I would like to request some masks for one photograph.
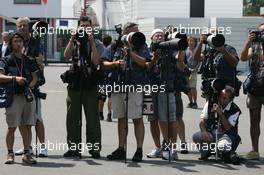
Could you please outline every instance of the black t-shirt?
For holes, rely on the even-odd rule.
[[[21,76],[25,78],[29,84],[32,80],[31,72],[32,73],[38,71],[37,65],[36,65],[35,61],[24,55],[23,56],[22,58],[18,58],[10,55],[10,56],[0,59],[0,71],[4,71],[5,76],[6,75],[15,76]],[[22,87],[17,84],[15,84],[15,93],[18,94],[24,91],[24,87]],[[21,74],[22,72],[22,76]]]

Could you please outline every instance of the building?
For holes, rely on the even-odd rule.
[[[34,20],[43,20],[48,22],[50,27],[52,27],[56,28],[56,21],[62,17],[62,10],[61,6],[62,0],[6,0],[4,1],[3,1],[0,7],[0,32],[7,31],[15,31],[16,29],[15,25],[14,23],[17,18],[22,16],[26,16]],[[57,54],[59,51],[57,47],[57,36],[55,35],[48,35],[47,50],[47,57],[52,60],[54,60],[59,59],[59,55]]]

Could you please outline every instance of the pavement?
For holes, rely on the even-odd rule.
[[[159,159],[148,159],[145,155],[155,147],[150,133],[148,120],[144,117],[145,129],[145,138],[143,150],[144,156],[143,162],[139,163],[132,163],[131,159],[136,149],[135,141],[132,122],[129,120],[128,149],[128,159],[127,163],[116,161],[107,161],[105,156],[117,148],[118,139],[117,136],[117,121],[113,119],[113,122],[101,121],[102,135],[102,146],[101,159],[92,159],[86,150],[83,155],[83,159],[66,159],[62,157],[67,148],[59,147],[49,151],[49,157],[45,158],[37,158],[38,164],[30,166],[23,164],[20,156],[15,156],[15,165],[5,165],[6,153],[5,135],[7,127],[4,114],[5,110],[0,108],[0,175],[13,175],[17,174],[24,175],[47,175],[51,174],[58,175],[79,174],[108,175],[131,174],[144,175],[148,174],[155,175],[165,174],[169,175],[192,174],[202,174],[207,175],[211,174],[222,175],[234,174],[245,175],[259,175],[264,173],[264,151],[263,147],[264,143],[264,124],[262,119],[261,126],[260,146],[261,160],[257,161],[243,160],[241,165],[237,166],[223,163],[214,160],[205,162],[198,160],[199,153],[195,150],[186,155],[178,154],[179,160],[170,162]],[[66,85],[61,82],[59,75],[69,68],[65,66],[48,66],[45,71],[47,82],[42,88],[42,91],[48,93],[47,100],[42,101],[42,110],[46,132],[46,141],[52,149],[53,144],[62,144],[66,142]],[[243,157],[247,152],[251,150],[251,145],[249,129],[249,113],[246,107],[246,97],[241,91],[240,96],[234,100],[238,104],[242,111],[239,122],[239,132],[242,138],[242,143],[238,148],[238,154]],[[199,117],[204,103],[204,99],[200,97],[200,92],[199,87],[201,81],[199,77],[198,82],[198,109],[194,109],[184,108],[184,118],[186,129],[186,140],[191,143],[192,134],[199,130]],[[22,147],[22,140],[18,129],[15,138],[15,142],[14,151]],[[186,95],[182,95],[185,107],[187,106],[188,100]],[[85,142],[85,131],[83,126],[83,139]],[[33,142],[35,142],[35,132],[33,129]],[[244,80],[246,76],[241,76],[240,79]],[[107,115],[105,107],[105,117]],[[261,115],[264,116],[263,109]],[[83,123],[85,124],[84,118]]]

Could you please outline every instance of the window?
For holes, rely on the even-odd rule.
[[[14,4],[41,4],[41,0],[14,0]]]
[[[205,3],[204,1],[206,0],[191,0],[190,3],[190,17],[204,17],[204,7],[205,9],[204,5]]]

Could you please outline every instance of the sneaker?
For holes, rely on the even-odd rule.
[[[192,104],[192,108],[195,109],[199,108],[198,107],[197,103],[196,102]]]
[[[188,154],[188,150],[187,143],[181,143],[181,147],[180,152],[182,154]]]
[[[112,122],[111,113],[108,113],[107,116],[107,120],[108,122]]]
[[[7,159],[5,163],[6,164],[14,164],[14,153],[10,153],[7,155]]]
[[[23,154],[22,160],[24,163],[32,165],[32,164],[36,164],[38,162],[34,159],[33,159],[30,153],[26,153],[28,154]]]
[[[259,160],[260,158],[259,153],[255,151],[249,151],[251,152],[247,153],[246,157],[248,158],[246,159],[253,160]]]
[[[110,160],[124,160],[126,155],[126,153],[124,149],[125,148],[120,147],[118,148],[109,155],[107,155],[107,159]]]
[[[48,152],[47,148],[43,147],[45,148],[40,148],[39,155],[39,157],[48,157]]]
[[[168,143],[164,140],[162,144],[162,159],[167,160],[169,160],[170,154],[170,150],[171,146],[170,143]]]
[[[24,151],[24,149],[22,148],[18,150],[15,152],[16,153],[14,154],[18,156],[23,155]],[[33,154],[32,146],[29,146],[29,152],[32,156]]]
[[[77,150],[69,150],[65,153],[64,153],[63,157],[67,158],[74,157],[80,157],[81,155],[81,153]]]
[[[169,160],[170,158],[170,152],[168,151],[162,151],[162,159],[165,160]]]
[[[188,102],[187,108],[192,108],[193,104],[191,101],[189,104]]]
[[[161,157],[162,152],[161,148],[157,148],[153,150],[149,153],[147,155],[148,158],[161,158],[162,156]]]
[[[132,159],[133,162],[142,162],[143,155],[142,150],[142,148],[138,148],[135,153]]]
[[[89,151],[89,155],[90,154],[92,158],[97,159],[101,158],[100,152],[96,151]]]

